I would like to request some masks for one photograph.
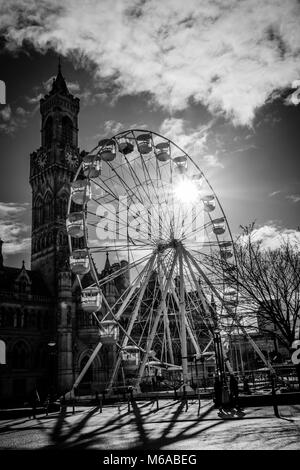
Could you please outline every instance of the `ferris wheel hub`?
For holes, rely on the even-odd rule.
[[[157,245],[157,252],[160,253],[161,253],[168,249],[176,249],[180,246],[182,246],[182,242],[176,239],[172,239],[172,240],[165,243],[159,242]]]

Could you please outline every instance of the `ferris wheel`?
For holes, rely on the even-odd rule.
[[[229,335],[238,323],[236,309],[238,302],[237,286],[230,283],[229,271],[236,269],[233,241],[227,220],[218,198],[199,166],[188,154],[169,139],[151,131],[135,129],[119,133],[108,139],[102,139],[91,152],[85,154],[71,186],[67,223],[70,252],[70,266],[82,287],[81,300],[83,310],[94,317],[99,327],[99,342],[86,365],[75,382],[76,387],[103,345],[113,348],[115,359],[107,386],[109,392],[120,382],[133,384],[137,389],[152,368],[164,368],[169,375],[180,374],[183,386],[188,387],[190,379],[189,363],[191,357],[213,356],[217,339],[226,361]],[[210,260],[217,255],[225,263],[221,275],[214,270]],[[86,287],[82,282],[88,272],[91,281]]]

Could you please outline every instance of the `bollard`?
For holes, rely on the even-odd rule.
[[[74,416],[75,412],[75,399],[73,399],[72,402],[72,413]]]
[[[156,399],[157,410],[159,410],[159,401],[157,396]]]
[[[102,400],[100,397],[99,402],[99,413],[102,413]]]
[[[185,410],[187,413],[188,409],[188,399],[186,396],[185,400],[185,404],[186,408]]]
[[[200,416],[201,402],[201,397],[199,392],[198,397],[198,416]]]

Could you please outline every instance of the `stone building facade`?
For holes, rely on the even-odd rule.
[[[31,270],[27,269],[24,264],[19,268],[6,267],[3,262],[1,241],[0,270],[0,336],[1,348],[6,350],[5,364],[0,364],[0,401],[23,401],[36,385],[43,396],[51,390],[60,394],[70,389],[98,341],[98,330],[94,319],[81,310],[80,290],[75,277],[69,269],[69,249],[66,228],[66,220],[70,191],[70,183],[73,179],[81,160],[81,155],[78,145],[78,118],[80,106],[79,99],[73,96],[69,91],[59,65],[57,77],[53,80],[51,91],[40,100],[41,125],[41,146],[30,155],[30,176],[29,180],[32,190],[32,229]],[[83,392],[88,393],[102,389],[108,377],[115,353],[112,347],[103,347],[83,380],[81,387]],[[124,282],[118,280],[107,286],[105,293],[113,304]],[[113,269],[107,258],[102,275]],[[77,240],[79,249],[83,240]]]

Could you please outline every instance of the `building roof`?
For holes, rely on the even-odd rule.
[[[40,274],[37,272],[25,269],[24,263],[22,268],[9,267],[5,266],[0,267],[0,291],[16,292],[16,285],[22,272],[27,276],[30,282],[30,293],[33,295],[43,296],[47,297],[51,297],[46,285],[43,280]]]
[[[70,93],[67,86],[66,82],[62,74],[61,69],[61,63],[59,59],[58,70],[58,72],[56,77],[57,78],[53,79],[52,87],[50,93],[50,95],[57,94],[55,93],[60,93],[65,95],[69,95]]]

